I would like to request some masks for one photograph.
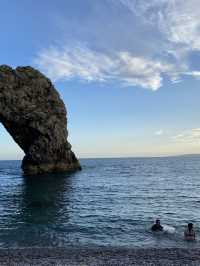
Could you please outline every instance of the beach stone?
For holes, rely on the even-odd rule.
[[[50,172],[72,171],[81,169],[80,163],[71,149],[71,145],[67,140],[68,134],[67,127],[66,108],[58,93],[49,79],[37,70],[29,66],[25,67],[18,67],[14,69],[6,65],[0,65],[0,121],[15,141],[25,153],[22,163],[22,168],[25,174],[29,175]]]
[[[152,249],[130,248],[128,249],[124,248],[104,247],[99,248],[94,246],[93,248],[73,247],[75,248],[46,248],[42,247],[38,248],[31,247],[33,248],[4,249],[0,249],[0,265],[3,266],[5,265],[14,266],[18,265],[23,266],[42,266],[46,265],[73,266],[81,265],[88,266],[128,266],[132,265],[137,266],[200,266],[200,249],[190,249],[186,248],[182,249],[177,248],[159,249]]]

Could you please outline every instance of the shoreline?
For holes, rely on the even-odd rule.
[[[158,249],[154,248],[150,249],[134,248],[109,248],[105,247],[93,248],[74,248],[28,248],[6,249],[0,248],[0,266],[11,265],[18,265],[22,266],[35,265],[68,265],[72,266],[77,265],[121,265],[160,265],[200,265],[200,248],[191,249],[181,248],[170,248]]]

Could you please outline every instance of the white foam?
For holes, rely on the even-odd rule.
[[[175,232],[175,228],[171,226],[167,225],[163,225],[163,231],[167,233],[172,234]]]

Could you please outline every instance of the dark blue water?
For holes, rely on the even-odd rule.
[[[200,182],[200,156],[185,156],[181,157],[155,158],[109,159],[85,159],[81,161],[83,168],[81,172],[70,174],[59,174],[29,177],[27,178],[22,175],[19,161],[0,161],[0,247],[52,246],[56,247],[71,246],[100,246],[152,247],[190,247],[199,246],[199,242],[193,243],[188,243],[183,240],[183,231],[186,223],[192,221],[195,225],[200,240]],[[158,216],[163,223],[174,226],[176,230],[175,234],[153,234],[149,229],[153,221]]]

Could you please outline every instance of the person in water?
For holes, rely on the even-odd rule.
[[[195,232],[193,228],[193,224],[192,223],[188,223],[187,229],[185,230],[184,235],[185,240],[195,240]]]
[[[151,228],[152,231],[163,231],[163,226],[161,226],[160,221],[160,219],[156,219],[156,222],[155,223]]]

